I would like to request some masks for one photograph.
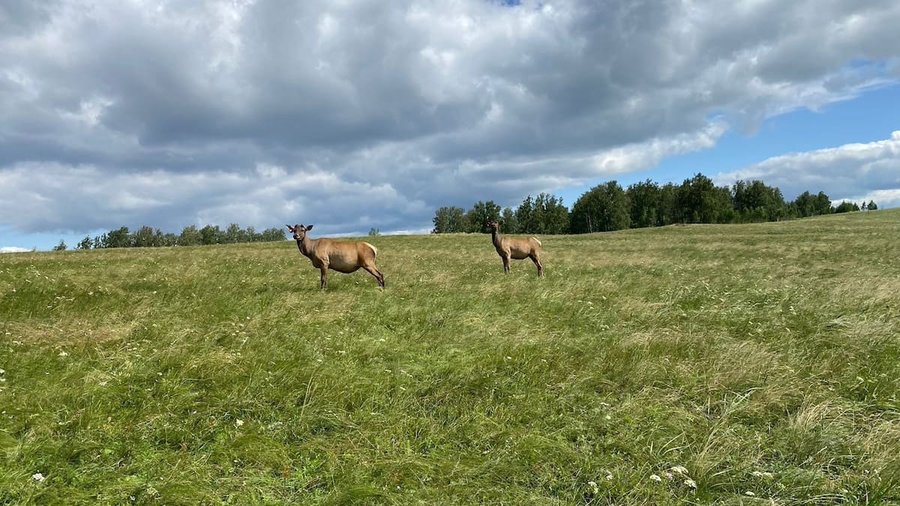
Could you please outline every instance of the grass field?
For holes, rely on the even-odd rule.
[[[516,261],[506,276],[488,235],[374,237],[388,289],[381,291],[368,273],[330,274],[328,291],[319,291],[318,273],[290,242],[212,247],[109,250],[1,255],[0,271],[0,504],[691,504],[881,504],[900,501],[900,209],[756,225],[682,226],[589,235],[544,237],[546,278],[538,279],[530,261]]]

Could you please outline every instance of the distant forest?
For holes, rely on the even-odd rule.
[[[134,232],[130,232],[128,227],[122,227],[92,238],[88,235],[78,243],[74,249],[82,250],[110,248],[178,246],[186,246],[256,242],[281,241],[285,239],[284,231],[280,228],[270,228],[257,233],[252,226],[245,229],[236,224],[230,224],[223,230],[218,226],[207,225],[199,229],[192,225],[184,228],[180,234],[164,233],[159,229],[155,229],[149,226],[144,226]],[[58,251],[69,248],[63,240],[52,249]]]
[[[499,220],[505,233],[552,234],[575,234],[690,223],[747,223],[784,220],[827,214],[878,209],[874,201],[858,203],[844,201],[833,207],[829,197],[821,191],[814,195],[807,191],[790,202],[785,201],[780,190],[759,180],[738,181],[732,186],[716,186],[710,178],[699,173],[678,185],[671,183],[661,185],[648,179],[623,189],[615,180],[598,185],[581,195],[570,211],[559,197],[544,192],[535,197],[528,195],[517,208],[502,208],[491,200],[477,202],[468,210],[457,207],[440,207],[435,213],[432,233],[489,232],[486,223],[490,220]],[[111,248],[181,246],[277,241],[286,239],[282,228],[270,228],[257,233],[252,226],[245,229],[236,224],[230,224],[223,230],[219,226],[185,227],[179,235],[144,226],[133,232],[123,227],[95,237],[86,236],[73,248],[81,250]],[[54,250],[65,250],[69,247],[61,240]],[[372,229],[369,235],[378,235],[377,229]]]
[[[598,185],[581,195],[570,210],[563,205],[561,197],[542,193],[535,197],[529,196],[516,208],[503,208],[491,201],[475,203],[469,211],[458,207],[441,207],[435,213],[432,233],[489,232],[486,223],[490,220],[500,220],[502,233],[575,234],[690,223],[746,223],[784,220],[835,213],[878,209],[874,201],[858,203],[844,201],[834,207],[824,191],[814,195],[807,190],[791,202],[786,202],[780,190],[757,180],[747,181],[739,180],[732,186],[716,186],[710,178],[699,173],[678,185],[671,183],[661,185],[648,179],[623,189],[615,180]]]

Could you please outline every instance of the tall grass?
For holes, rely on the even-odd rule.
[[[546,277],[539,280],[531,262],[516,262],[507,276],[486,234],[373,238],[388,287],[382,292],[368,273],[331,274],[327,292],[318,290],[318,274],[290,243],[0,255],[0,504],[347,504],[682,504],[877,504],[900,500],[900,211],[880,211],[757,225],[667,227],[605,234],[544,237]]]

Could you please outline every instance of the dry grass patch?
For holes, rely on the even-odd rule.
[[[26,345],[49,347],[56,349],[71,348],[89,348],[99,345],[106,345],[123,342],[129,338],[140,324],[137,320],[122,321],[122,318],[113,315],[108,321],[100,322],[84,319],[73,320],[63,319],[52,323],[34,322],[10,322],[3,327],[8,338]]]

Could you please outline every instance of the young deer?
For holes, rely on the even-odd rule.
[[[364,269],[375,277],[380,287],[385,288],[384,276],[376,267],[376,262],[377,249],[371,244],[364,242],[341,242],[325,238],[311,239],[306,233],[312,229],[313,225],[306,226],[298,224],[294,226],[287,225],[288,230],[292,233],[301,254],[309,258],[314,266],[320,270],[320,288],[325,289],[327,285],[327,274],[328,268],[343,273],[352,273],[360,268]]]
[[[543,267],[540,260],[541,243],[536,237],[524,238],[516,238],[501,236],[500,231],[500,224],[496,221],[489,221],[488,225],[492,233],[492,241],[503,262],[504,272],[509,274],[510,266],[510,259],[522,259],[529,258],[533,261],[537,268],[539,277],[543,277]]]

